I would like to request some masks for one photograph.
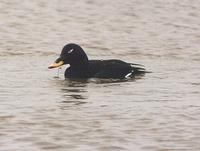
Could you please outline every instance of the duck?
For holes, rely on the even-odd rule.
[[[68,43],[70,44],[65,45],[62,50],[60,56],[56,59],[54,63],[50,64],[48,68],[51,69],[59,67],[63,65],[69,64],[69,67],[66,69],[64,74],[65,78],[72,79],[87,79],[91,78],[110,79],[124,79],[133,78],[138,75],[143,75],[148,72],[144,69],[144,66],[140,64],[129,63],[121,60],[116,59],[100,60],[89,60],[88,57],[82,47],[77,44],[73,43]]]

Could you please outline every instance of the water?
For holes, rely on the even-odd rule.
[[[0,5],[0,63],[1,67],[0,82],[0,151],[32,151],[39,150],[43,151],[90,150],[110,151],[123,150],[148,151],[200,151],[200,145],[200,90],[200,23],[199,0],[173,0],[169,1],[155,0],[151,1],[131,0],[122,1],[118,0],[92,0],[54,0],[50,1],[44,0],[29,1],[25,0],[1,0]],[[138,79],[127,81],[104,81],[93,79],[82,81],[76,81],[64,80],[64,66],[61,70],[57,79],[57,70],[47,70],[48,65],[56,59],[64,45],[71,42],[78,43],[84,48],[90,59],[104,59],[115,58],[130,62],[144,64],[148,70],[153,72]]]

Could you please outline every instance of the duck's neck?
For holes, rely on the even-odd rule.
[[[70,64],[70,67],[75,68],[87,68],[89,65],[89,61],[88,60],[82,61],[78,60],[80,61],[73,62],[75,63]]]
[[[81,68],[88,67],[89,63],[89,60],[87,56],[84,51],[80,52],[81,54],[76,57],[72,60],[71,59],[70,65],[71,67],[76,68]]]

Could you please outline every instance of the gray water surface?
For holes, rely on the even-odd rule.
[[[106,151],[128,150],[133,151],[200,151],[200,146],[200,36],[200,0],[172,0],[168,1],[156,0],[147,1],[143,0],[128,0],[124,1],[118,0],[67,0],[36,0],[32,1],[22,0],[0,0],[0,65],[1,69],[0,76],[0,151],[64,151],[68,150],[79,151],[89,151],[93,150]],[[129,62],[144,64],[146,69],[153,72],[136,79],[125,81],[104,81],[96,79],[91,79],[83,81],[78,80],[74,81],[65,79],[63,75],[66,67],[62,67],[57,78],[57,70],[47,70],[48,65],[58,57],[63,46],[69,42],[77,43],[81,45],[91,59],[119,59]]]

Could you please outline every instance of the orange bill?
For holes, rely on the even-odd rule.
[[[50,69],[59,67],[63,65],[64,63],[64,61],[58,61],[60,62],[56,63],[57,62],[50,64],[48,68]]]

